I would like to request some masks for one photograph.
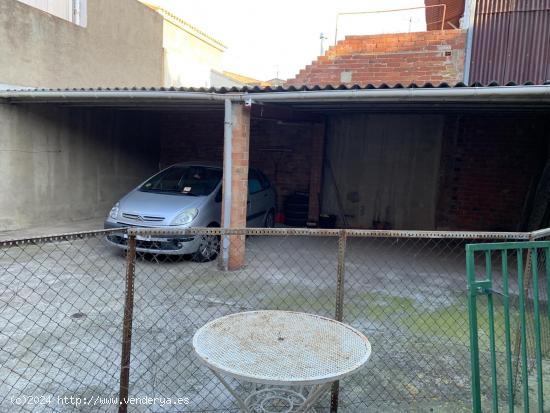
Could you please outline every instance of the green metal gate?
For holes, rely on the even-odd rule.
[[[550,364],[549,333],[550,322],[548,308],[550,300],[550,258],[550,241],[515,242],[471,244],[466,246],[466,257],[468,284],[468,306],[470,326],[472,403],[474,412],[491,411],[508,411],[539,412],[550,411]],[[547,396],[545,405],[545,392]]]

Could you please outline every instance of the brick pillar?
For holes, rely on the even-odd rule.
[[[231,202],[230,221],[229,228],[246,228],[248,181],[249,149],[250,121],[250,108],[240,103],[232,103],[232,138],[231,159],[232,163],[231,168],[232,179],[231,184]],[[229,270],[233,270],[243,267],[245,260],[245,235],[234,235],[229,237],[229,244],[227,265]],[[222,213],[222,226],[225,227],[224,218]],[[224,207],[222,204],[222,211]]]
[[[320,211],[320,196],[322,181],[323,160],[324,152],[325,124],[323,123],[317,123],[312,126],[311,140],[311,159],[310,168],[309,191],[309,198],[308,221],[312,221],[318,223]]]

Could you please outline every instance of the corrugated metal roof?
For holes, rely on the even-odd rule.
[[[541,82],[550,78],[550,0],[478,0],[475,19],[471,69],[470,78],[483,82],[495,81],[504,82],[512,79],[521,82],[527,79],[531,79],[535,82]]]
[[[550,81],[545,85],[535,85],[528,82],[523,85],[512,83],[501,85],[494,83],[484,85],[477,83],[467,86],[462,83],[451,85],[445,83],[436,85],[428,83],[421,85],[359,85],[348,87],[344,85],[290,87],[176,88],[111,88],[47,89],[0,91],[0,102],[11,104],[50,104],[85,107],[114,107],[134,110],[223,111],[226,100],[248,104],[256,109],[267,103],[271,106],[279,105],[287,109],[315,113],[326,113],[354,111],[404,111],[408,113],[427,111],[458,111],[498,110],[545,111],[550,110]]]
[[[509,82],[505,84],[500,84],[496,82],[492,82],[485,84],[479,82],[475,82],[468,85],[461,82],[455,84],[441,83],[435,84],[430,82],[422,84],[413,83],[406,85],[400,83],[394,84],[388,84],[384,83],[376,85],[372,84],[360,85],[358,84],[350,86],[343,84],[338,85],[292,86],[285,87],[281,86],[245,86],[240,88],[236,87],[227,88],[223,87],[218,88],[212,87],[208,88],[202,87],[122,87],[59,88],[40,88],[6,89],[5,92],[98,92],[129,91],[152,92],[167,91],[209,93],[223,94],[228,93],[257,93],[280,92],[313,91],[348,90],[365,90],[374,89],[378,90],[387,89],[429,89],[479,87],[504,87],[527,86],[538,84],[527,80],[527,82],[521,83]],[[550,85],[550,79],[549,79],[538,85]]]
[[[236,82],[245,85],[253,86],[258,85],[261,87],[264,86],[269,86],[272,84],[268,81],[263,81],[253,78],[240,74],[224,70],[222,73],[223,75]]]
[[[195,36],[198,35],[205,40],[209,42],[214,46],[218,48],[223,51],[228,48],[225,44],[209,35],[195,26],[173,13],[159,6],[151,4],[145,1],[143,1],[144,4],[158,13],[166,20]]]

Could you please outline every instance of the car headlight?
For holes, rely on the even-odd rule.
[[[183,211],[177,215],[171,223],[171,225],[184,225],[190,223],[197,216],[199,212],[197,208],[192,208]]]
[[[109,213],[109,216],[113,219],[117,219],[119,212],[120,207],[120,203],[118,201],[112,208]]]

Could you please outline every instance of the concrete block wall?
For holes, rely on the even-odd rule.
[[[464,53],[466,33],[463,29],[438,31],[358,36],[349,36],[328,49],[326,53],[300,71],[295,78],[287,80],[286,86],[293,85],[297,86],[306,85],[310,86],[330,84],[334,85],[345,84],[349,86],[356,84],[403,84],[432,82],[437,83],[445,82],[456,83],[463,80]]]
[[[3,178],[0,182],[0,231],[51,225],[92,218],[105,218],[115,202],[157,170],[159,155],[158,141],[154,139],[156,115],[150,113],[78,108],[62,108],[51,106],[0,105],[0,173]]]

